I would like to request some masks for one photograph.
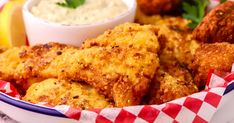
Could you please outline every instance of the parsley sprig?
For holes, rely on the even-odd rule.
[[[192,21],[189,25],[189,27],[193,29],[200,23],[204,16],[206,11],[206,7],[208,6],[209,2],[209,0],[184,0],[182,4],[182,7],[184,12],[182,16],[187,19]]]
[[[63,2],[58,2],[57,5],[64,7],[70,8],[74,9],[84,4],[85,2],[85,0],[66,0]]]
[[[227,1],[228,0],[221,0],[220,3],[223,3]]]

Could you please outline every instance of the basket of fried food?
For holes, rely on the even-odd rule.
[[[234,62],[234,47],[233,43],[234,25],[234,2],[228,1],[218,6],[207,14],[193,30],[192,28],[197,21],[183,18],[177,15],[182,11],[175,11],[181,6],[190,5],[179,0],[170,0],[166,1],[154,0],[138,0],[139,8],[136,17],[136,23],[125,23],[107,31],[95,38],[86,40],[81,47],[76,47],[63,44],[53,43],[44,44],[33,46],[28,46],[16,47],[8,49],[0,48],[0,81],[0,91],[15,98],[35,104],[40,104],[59,111],[68,117],[79,121],[88,122],[127,122],[129,123],[136,122],[210,122],[217,111],[232,99],[226,95],[233,93],[234,89],[233,85],[234,75],[232,67]]]

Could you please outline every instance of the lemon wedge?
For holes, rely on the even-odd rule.
[[[25,31],[22,14],[22,8],[24,1],[25,0],[15,0],[13,1],[8,1],[0,11],[0,46],[8,48],[15,46],[19,46],[27,44],[26,43],[26,36]]]

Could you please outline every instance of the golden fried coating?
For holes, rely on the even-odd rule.
[[[30,47],[17,48],[8,50],[7,52],[0,55],[0,79],[7,80],[10,78],[17,80],[26,79],[35,77],[44,78],[57,78],[65,80],[84,81],[97,89],[101,93],[109,98],[114,100],[116,106],[121,107],[131,105],[136,105],[140,103],[142,98],[148,89],[149,83],[153,77],[156,70],[159,66],[159,61],[157,55],[157,47],[154,48],[155,52],[148,52],[147,48],[151,49],[152,43],[144,43],[144,38],[157,45],[157,39],[153,32],[147,30],[146,33],[140,32],[143,35],[138,35],[143,40],[136,43],[132,39],[133,38],[126,35],[132,35],[131,31],[126,31],[125,34],[121,35],[117,38],[130,41],[133,45],[129,46],[121,45],[121,40],[114,41],[119,45],[113,46],[99,47],[95,46],[88,48],[84,48],[81,50],[69,46],[51,43],[51,44],[40,45],[29,48]],[[143,44],[136,45],[141,42]],[[142,47],[142,51],[138,49]]]
[[[150,16],[148,16],[144,14],[140,11],[137,12],[136,20],[138,23],[145,24],[151,24],[155,26],[155,28],[158,28],[158,39],[160,43],[160,63],[163,64],[171,66],[175,65],[178,63],[186,65],[191,64],[195,50],[199,47],[199,43],[196,41],[192,39],[192,36],[190,31],[187,25],[188,25],[189,21],[180,17],[172,17],[166,16],[168,17],[162,17],[158,15]]]
[[[151,85],[150,92],[149,103],[152,104],[161,104],[175,99],[189,95],[193,93],[198,92],[198,89],[192,78],[192,74],[186,69],[188,65],[192,63],[194,57],[195,51],[199,46],[196,41],[190,40],[188,35],[185,39],[176,33],[177,32],[170,31],[167,33],[171,36],[165,37],[164,36],[165,40],[164,45],[162,45],[162,48],[159,56],[160,60],[160,70],[156,73],[154,78],[153,85]],[[161,43],[164,40],[160,39],[159,39]]]
[[[179,11],[177,10],[181,10],[177,8],[180,8],[182,1],[183,0],[137,0],[139,6],[141,10],[145,13],[150,15],[155,14],[168,14],[177,12]]]
[[[189,21],[184,19],[180,17],[162,17],[158,15],[148,16],[138,11],[137,14],[136,21],[142,24],[151,24],[155,26],[155,27],[159,29],[158,34],[159,38],[158,39],[160,43],[160,50],[159,54],[160,62],[160,70],[156,73],[148,94],[147,93],[146,100],[151,104],[160,104],[182,97],[189,95],[193,93],[198,92],[198,89],[192,78],[192,74],[187,70],[187,66],[192,63],[196,49],[200,46],[198,42],[192,39],[191,32],[187,26]]]
[[[193,32],[193,35],[195,39],[201,42],[211,43],[216,42],[227,42],[234,43],[234,1],[229,1],[220,5],[209,13],[195,29]]]
[[[204,44],[196,51],[194,61],[191,67],[194,73],[195,77],[194,79],[198,86],[199,84],[200,88],[201,86],[205,86],[205,84],[207,80],[208,74],[210,69],[212,69],[222,72],[219,74],[225,74],[226,72],[230,72],[232,65],[234,62],[234,46],[233,44],[225,43],[216,43],[212,44]]]
[[[1,64],[0,62],[1,65],[0,70],[1,68],[0,73],[0,79],[5,80],[4,78],[9,78],[6,80],[11,81],[13,81],[11,80],[15,77],[11,76],[11,74],[5,74],[6,73],[10,73],[14,72],[13,70],[17,67],[21,60],[19,57],[19,54],[18,53],[23,49],[25,48],[23,47],[19,48],[15,47],[16,48],[12,48],[4,52],[0,55],[0,60]],[[3,72],[4,70],[4,73]]]
[[[157,57],[157,54],[149,52],[143,51],[139,51],[131,48],[109,47],[105,47],[91,48],[83,50],[79,50],[71,47],[67,47],[62,45],[56,44],[48,44],[44,45],[39,45],[31,48],[18,50],[21,52],[18,52],[9,50],[6,52],[13,52],[7,56],[4,53],[0,55],[0,71],[1,75],[0,78],[7,81],[9,77],[16,79],[14,80],[26,79],[34,77],[49,78],[53,77],[55,78],[68,79],[78,81],[84,81],[88,83],[96,88],[102,93],[115,101],[116,106],[123,106],[130,105],[139,104],[147,89],[156,69],[159,65]],[[15,59],[20,59],[18,62],[11,59],[12,54],[17,56],[18,53],[18,58]],[[14,64],[9,66],[4,66],[7,64]],[[9,63],[5,63],[6,60]]]
[[[197,44],[197,41],[193,40],[191,34],[183,34],[183,35],[175,31],[174,31],[162,26],[160,29],[159,34],[160,35],[161,35],[159,39],[161,45],[160,56],[160,63],[166,65],[173,67],[174,65],[178,64],[178,63],[183,65],[186,66],[192,63],[192,62],[196,49],[200,46],[198,42]]]
[[[160,69],[156,75],[152,83],[148,97],[149,103],[150,104],[160,104],[179,98],[198,92],[198,90],[197,86],[193,83],[193,79],[189,71],[182,67],[178,66],[174,66],[174,68],[170,67],[170,69],[160,68]]]
[[[101,95],[92,87],[88,85],[82,83],[65,81],[66,80],[51,79],[47,79],[43,81],[32,85],[31,85],[26,94],[23,98],[23,100],[34,103],[38,103],[45,102],[49,104],[54,106],[59,105],[67,105],[72,106],[78,108],[85,109],[102,108],[111,107],[111,104]]]
[[[97,37],[97,38],[86,40],[82,46],[83,50],[84,48],[97,47],[104,47],[108,46],[115,47],[125,47],[134,48],[140,50],[145,50],[150,52],[157,53],[159,50],[159,43],[157,37],[157,35],[158,29],[153,26],[149,25],[146,25],[142,26],[138,24],[132,23],[126,23],[119,26],[118,26],[112,30],[107,31],[103,34]]]
[[[6,49],[6,48],[0,46],[0,53],[4,52]]]
[[[190,21],[178,16],[179,17],[173,16],[165,16],[155,15],[149,16],[145,14],[140,10],[138,9],[136,13],[135,21],[138,23],[143,24],[147,24],[161,26],[167,26],[169,28],[178,32],[186,32],[190,29],[189,28],[187,25],[191,22]]]

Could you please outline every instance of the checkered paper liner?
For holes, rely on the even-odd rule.
[[[215,74],[213,69],[210,71],[207,84],[205,90],[170,102],[159,105],[146,105],[134,106],[119,108],[110,108],[87,110],[82,110],[78,109],[65,105],[61,105],[53,107],[50,106],[48,107],[56,110],[62,113],[68,117],[76,120],[80,122],[99,123],[110,123],[114,122],[119,123],[136,123],[140,122],[141,123],[145,123],[149,122],[150,123],[155,122],[162,123],[160,122],[167,123],[175,123],[179,122],[190,123],[194,122],[195,123],[199,122],[200,123],[205,123],[209,122],[216,111],[226,103],[224,102],[220,105],[221,100],[229,101],[225,95],[233,91],[234,91],[234,65],[231,73],[224,77],[221,77]],[[8,82],[0,81],[0,91],[6,94],[16,98],[17,101],[20,97],[20,96],[15,88]],[[43,104],[36,104],[39,105],[47,106],[49,105]]]

